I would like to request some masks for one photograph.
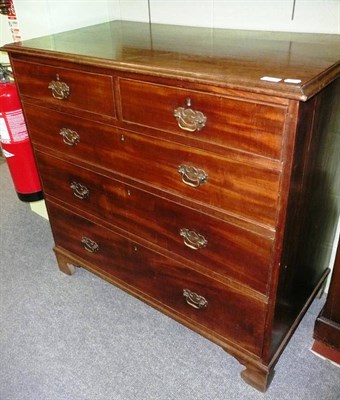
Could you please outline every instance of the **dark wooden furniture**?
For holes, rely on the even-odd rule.
[[[333,273],[327,297],[326,302],[315,323],[314,332],[314,339],[313,350],[321,355],[326,357],[340,365],[340,247],[338,243],[337,253],[335,260]]]
[[[339,102],[340,40],[338,35],[288,34],[193,28],[116,21],[5,46],[9,54],[20,94],[44,189],[60,269],[70,275],[78,265],[84,267],[141,299],[221,346],[244,365],[243,380],[264,392],[273,376],[275,364],[307,308],[320,289],[329,271],[316,248],[326,231],[332,229],[334,204],[324,202],[322,188],[332,186],[334,174],[324,161],[329,148],[339,152],[329,140]]]

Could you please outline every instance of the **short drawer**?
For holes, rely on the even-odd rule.
[[[265,294],[267,287],[273,241],[271,239],[165,199],[145,191],[95,173],[67,162],[37,151],[36,154],[46,196],[51,196],[69,204],[76,209],[96,216],[128,232],[139,236],[143,239],[149,241],[204,267],[210,271],[235,280]]]
[[[97,124],[91,121],[33,106],[26,104],[24,107],[32,143],[46,146],[53,151],[58,151],[70,157],[114,172],[155,187],[200,203],[268,226],[276,226],[280,172],[258,165],[246,164],[237,159],[229,158],[163,140],[155,140],[146,136],[118,130],[104,124]],[[76,143],[69,143],[69,138],[60,134],[64,127],[76,133]]]
[[[122,115],[122,119],[129,124],[134,124],[134,129],[138,129],[138,126],[144,126],[170,132],[177,135],[185,135],[203,142],[209,142],[275,159],[281,159],[282,137],[286,115],[286,106],[266,104],[258,102],[230,98],[214,94],[210,94],[174,87],[127,79],[120,79],[119,83]]]
[[[42,105],[57,107],[66,107],[72,109],[78,109],[93,113],[105,115],[111,117],[115,117],[115,111],[113,81],[112,76],[79,70],[68,69],[57,66],[50,66],[43,64],[24,62],[15,59],[13,66],[15,71],[16,80],[21,96],[32,98],[39,100]]]
[[[184,266],[173,260],[130,241],[79,216],[49,202],[48,208],[56,245],[68,251],[85,260],[93,267],[133,293],[173,316],[178,318],[193,327],[209,331],[235,343],[259,356],[262,347],[266,305],[255,297],[248,296],[231,287],[225,285]]]

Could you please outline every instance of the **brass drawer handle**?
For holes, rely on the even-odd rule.
[[[183,164],[178,167],[178,171],[182,177],[182,181],[187,185],[193,187],[198,187],[202,184],[206,182],[208,178],[208,176],[204,170],[197,168],[193,166]]]
[[[180,236],[183,237],[183,241],[186,246],[192,249],[197,250],[206,247],[208,243],[207,239],[202,235],[192,230],[187,229],[183,227],[180,231]]]
[[[49,84],[47,89],[51,89],[52,95],[55,98],[59,100],[63,100],[67,98],[68,97],[70,93],[70,89],[68,85],[64,82],[60,81],[59,74],[56,74],[56,80],[52,80]]]
[[[73,194],[77,197],[83,200],[87,199],[89,196],[89,189],[85,186],[77,182],[73,181],[72,183],[71,181],[70,187],[73,191]]]
[[[82,236],[81,242],[84,246],[85,250],[90,251],[88,252],[94,253],[98,252],[99,248],[99,245],[94,241],[84,236],[83,238]]]
[[[185,100],[188,107],[189,108],[179,107],[174,110],[174,115],[180,128],[186,131],[192,132],[199,131],[204,127],[207,121],[207,117],[200,111],[196,111],[190,108],[191,104],[191,99],[189,98]]]
[[[78,144],[80,140],[80,136],[79,135],[76,131],[66,128],[62,128],[59,133],[63,138],[64,143],[70,146],[74,146]]]
[[[191,306],[196,309],[200,309],[205,308],[208,306],[208,302],[203,296],[196,294],[198,293],[193,292],[188,289],[183,289],[183,296],[185,297],[187,304]]]

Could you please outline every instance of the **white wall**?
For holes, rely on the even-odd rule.
[[[294,0],[149,0],[152,22],[199,26],[284,31],[290,31],[332,33],[340,34],[340,0],[296,0],[294,20],[291,19]],[[14,4],[23,39],[35,37],[94,24],[114,19],[134,20],[147,22],[149,17],[148,0],[14,0]],[[1,45],[11,40],[6,16],[0,16],[1,28]]]
[[[212,27],[307,32],[334,33],[340,34],[340,0],[296,0],[294,20],[291,19],[294,0],[131,0],[14,0],[15,7],[19,26],[23,39],[27,39],[94,24],[115,19],[121,19],[148,22],[150,13],[152,22]],[[0,45],[13,41],[12,40],[6,16],[0,15]],[[7,58],[4,54],[0,54],[0,62],[6,62]]]
[[[285,31],[332,33],[340,33],[340,0],[296,0],[294,19],[292,19],[293,0],[180,0],[150,0],[152,21],[154,22],[228,28]]]
[[[55,33],[117,19],[121,19],[148,22],[149,18],[148,5],[148,0],[50,0],[14,0],[14,5],[19,26],[23,40]],[[0,45],[13,41],[8,22],[7,16],[0,15]],[[0,62],[8,62],[8,58],[6,54],[0,53]]]
[[[27,39],[63,31],[94,24],[109,20],[109,14],[114,18],[118,18],[115,14],[119,0],[114,1],[100,0],[85,1],[83,0],[14,0],[14,3],[19,25],[21,30],[23,39]]]
[[[0,15],[0,45],[13,41],[11,33],[7,21],[7,17]],[[0,53],[0,63],[8,63],[8,58],[6,54],[1,52]]]

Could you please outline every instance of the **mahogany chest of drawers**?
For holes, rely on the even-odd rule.
[[[338,36],[249,32],[179,27],[115,21],[3,47],[10,56],[43,186],[60,269],[71,275],[77,266],[84,267],[139,298],[223,347],[246,367],[241,374],[244,380],[264,392],[271,380],[276,362],[311,301],[321,288],[328,271],[327,264],[318,249],[324,235],[333,230],[335,205],[324,197],[325,190],[335,183],[337,168],[330,154],[339,154],[339,140],[333,142],[331,133],[339,114],[340,82],[340,42]]]

